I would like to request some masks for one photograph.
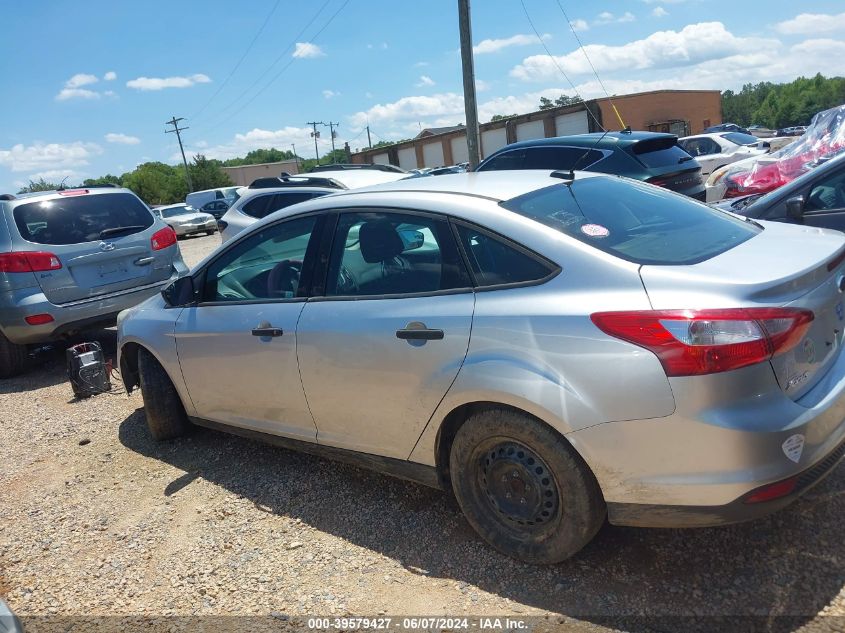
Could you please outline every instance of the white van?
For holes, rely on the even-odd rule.
[[[186,196],[185,203],[197,209],[201,208],[207,203],[214,200],[225,199],[230,205],[240,197],[238,190],[242,187],[234,186],[230,186],[198,191],[190,193]]]

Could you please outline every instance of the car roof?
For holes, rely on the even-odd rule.
[[[398,172],[374,170],[339,170],[335,171],[327,170],[322,170],[314,173],[321,178],[331,178],[341,183],[350,189],[399,180],[407,177],[409,175],[404,172]]]
[[[335,188],[310,186],[294,187],[286,186],[288,187],[273,187],[253,189],[245,188],[244,193],[240,197],[235,204],[243,204],[244,201],[249,200],[254,197],[258,197],[270,194],[283,193],[288,193],[292,194],[299,193],[323,193],[328,194],[343,191]]]
[[[73,187],[68,189],[22,193],[13,195],[6,201],[13,204],[20,202],[31,202],[36,199],[59,199],[73,194],[68,192],[83,191],[87,191],[86,195],[98,195],[120,193],[128,193],[135,195],[132,191],[126,188],[116,187]]]
[[[551,176],[552,170],[515,170],[508,171],[465,172],[426,178],[411,178],[352,190],[348,190],[332,193],[331,198],[364,195],[372,193],[403,192],[438,193],[463,195],[487,198],[499,201],[507,200],[541,188],[564,182],[561,178]],[[575,171],[575,179],[602,177],[610,177],[605,174]]]
[[[642,141],[658,138],[678,138],[674,134],[640,131],[625,132],[615,131],[600,133],[589,133],[574,135],[533,139],[514,143],[506,146],[500,150],[548,145],[568,145],[588,148],[607,149],[630,146]]]

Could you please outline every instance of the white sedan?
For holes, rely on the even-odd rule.
[[[770,151],[769,143],[747,134],[736,132],[722,132],[683,137],[677,143],[701,165],[702,175],[706,176],[715,170],[725,165],[754,156],[765,154]]]
[[[182,237],[199,233],[211,235],[217,231],[217,223],[214,217],[210,214],[198,211],[189,205],[182,203],[152,209],[153,213],[162,219],[175,231],[178,237]]]

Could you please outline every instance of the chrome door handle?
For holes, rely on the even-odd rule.
[[[404,328],[396,331],[396,337],[405,340],[440,340],[444,338],[444,331],[440,329],[416,328]]]
[[[252,336],[263,337],[279,337],[283,335],[283,331],[281,328],[269,327],[258,327],[251,330]]]
[[[137,259],[133,262],[135,265],[142,266],[148,265],[155,261],[155,257],[143,257]]]

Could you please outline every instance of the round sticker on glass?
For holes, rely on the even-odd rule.
[[[580,231],[589,237],[602,238],[609,236],[609,230],[605,227],[601,225],[595,224],[585,224],[580,227]]]

